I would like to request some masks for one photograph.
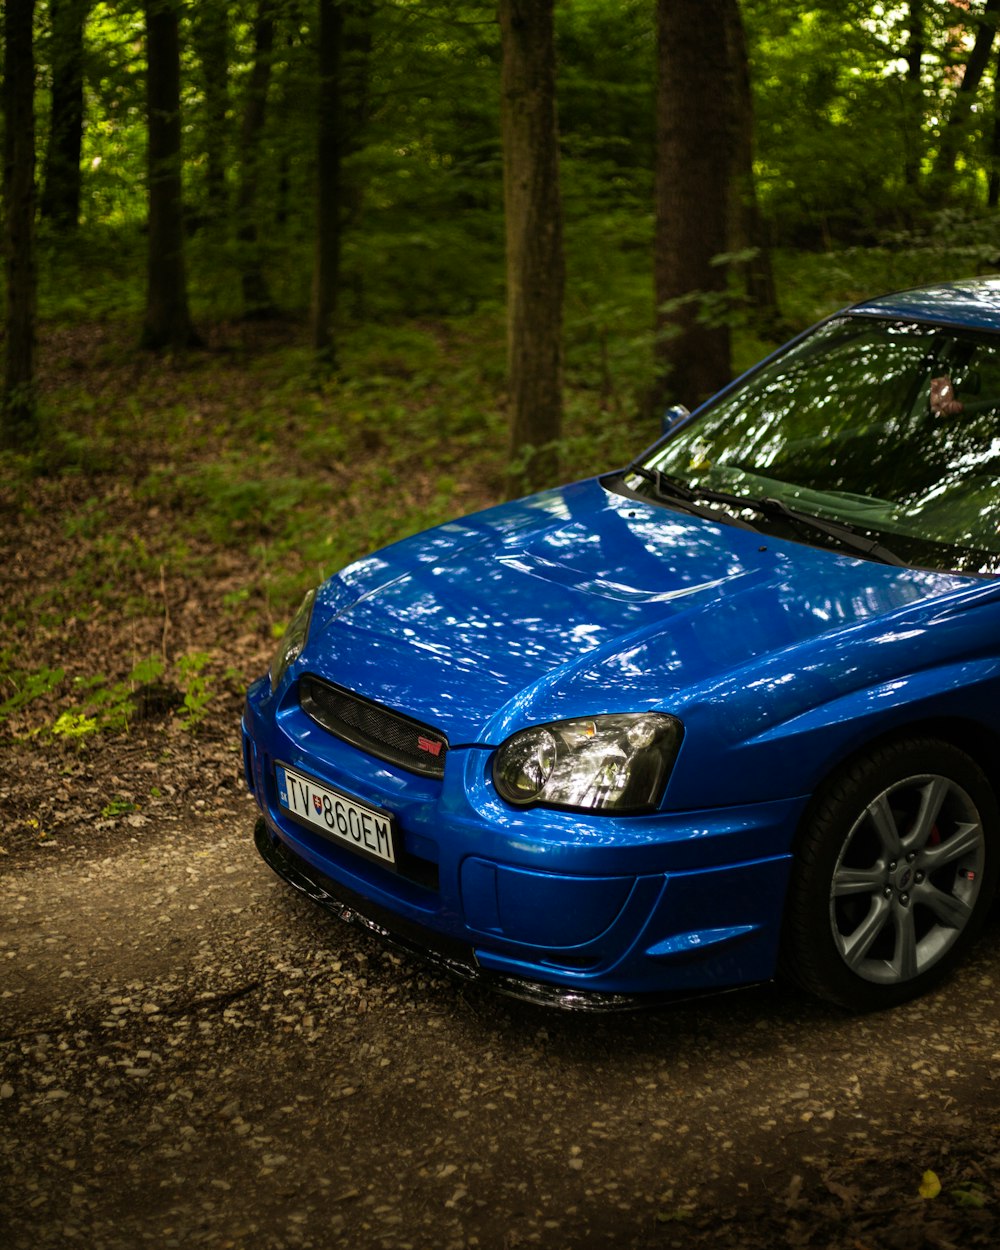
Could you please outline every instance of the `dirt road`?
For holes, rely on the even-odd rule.
[[[77,855],[7,871],[0,884],[0,1243],[8,1248],[271,1247],[451,1248],[819,1245],[849,1248],[995,1245],[1000,1227],[1000,928],[994,922],[974,962],[936,996],[890,1014],[854,1020],[772,987],[663,1010],[609,1018],[556,1014],[437,981],[313,909],[270,874],[251,847],[252,805],[234,798],[208,816],[180,810],[101,859]],[[934,1198],[918,1193],[927,1170],[943,1187]]]

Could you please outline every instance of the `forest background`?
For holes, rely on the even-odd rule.
[[[84,815],[109,828],[156,805],[163,793],[124,764],[135,747],[193,760],[188,741],[235,753],[241,690],[263,670],[293,603],[309,585],[370,549],[513,492],[622,465],[657,437],[663,405],[698,400],[790,334],[847,302],[882,290],[1000,269],[1000,0],[557,0],[451,0],[213,0],[209,3],[7,0],[4,12],[5,362],[0,489],[0,740],[13,764],[0,788],[6,854],[50,844]],[[546,302],[513,334],[517,213],[524,241],[547,241],[534,272],[549,276]],[[547,195],[534,219],[505,186],[505,170],[536,173]],[[552,365],[544,385],[525,387],[517,373],[547,343]],[[550,144],[518,132],[517,99],[537,108]],[[92,779],[90,808],[60,781]],[[98,778],[97,744],[117,743]]]

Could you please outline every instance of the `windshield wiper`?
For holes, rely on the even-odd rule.
[[[715,521],[722,519],[738,527],[758,532],[756,527],[739,515],[722,518],[712,508],[703,506],[703,503],[718,502],[741,509],[749,508],[760,511],[752,501],[699,488],[691,488],[669,477],[660,470],[652,470],[640,465],[632,465],[626,472],[635,473],[650,482],[657,497],[688,513]]]
[[[763,515],[780,517],[811,531],[825,534],[833,538],[849,549],[854,550],[867,557],[893,566],[906,567],[908,563],[876,540],[866,538],[846,522],[819,517],[811,513],[800,511],[773,497],[746,498],[743,505],[752,507]]]
[[[894,566],[905,567],[907,563],[878,541],[866,538],[847,522],[821,517],[791,507],[781,500],[774,497],[740,496],[703,487],[688,488],[693,498],[725,504],[734,507],[750,508],[764,516],[781,518],[815,533],[821,533],[833,538],[844,546],[869,558]]]
[[[845,547],[877,561],[899,567],[906,567],[907,563],[879,542],[865,537],[847,523],[817,516],[811,513],[800,511],[773,497],[742,496],[701,486],[689,487],[669,477],[660,470],[652,470],[640,465],[632,465],[629,470],[650,481],[657,495],[695,514],[717,519],[717,514],[708,508],[699,508],[699,503],[716,503],[738,510],[749,509],[769,518],[779,517],[802,528],[831,537]],[[756,528],[740,516],[730,518],[734,524],[752,530]]]

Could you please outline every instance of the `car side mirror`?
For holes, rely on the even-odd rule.
[[[661,416],[661,434],[667,434],[677,425],[690,414],[689,409],[682,404],[676,404],[666,409]]]

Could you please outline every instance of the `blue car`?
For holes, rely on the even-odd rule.
[[[897,1004],[930,988],[954,967],[981,928],[997,883],[1000,704],[1000,279],[981,279],[886,296],[854,306],[802,335],[673,427],[626,468],[479,513],[404,540],[343,569],[305,597],[266,675],[249,688],[242,727],[246,780],[260,808],[255,844],[280,876],[334,912],[455,973],[538,1002],[602,1010],[762,981],[783,972],[811,993],[855,1011]]]

